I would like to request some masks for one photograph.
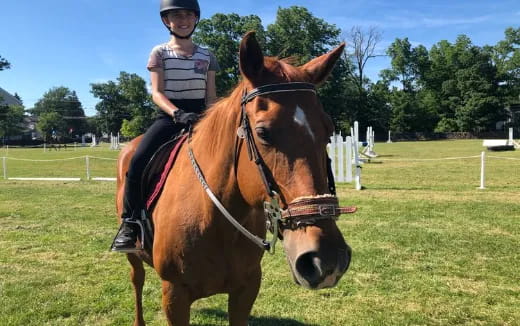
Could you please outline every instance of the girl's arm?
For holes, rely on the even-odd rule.
[[[164,72],[162,68],[158,67],[159,68],[154,68],[150,69],[151,82],[152,86],[152,99],[155,104],[168,115],[173,116],[173,112],[178,108],[164,95]]]
[[[212,105],[216,100],[216,86],[215,79],[216,71],[211,70],[207,72],[207,76],[206,95],[206,106],[208,107]]]

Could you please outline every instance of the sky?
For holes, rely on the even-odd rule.
[[[50,88],[64,86],[76,92],[88,116],[96,114],[95,105],[99,100],[90,93],[90,83],[101,83],[116,79],[121,71],[138,74],[149,83],[149,74],[146,65],[151,49],[155,45],[168,41],[169,35],[159,17],[159,0],[54,0],[38,1],[2,0],[0,6],[0,55],[11,63],[11,69],[0,71],[0,86],[12,94],[17,93],[22,99],[26,108],[31,108]],[[383,36],[376,51],[380,55],[397,38],[407,38],[413,46],[424,45],[427,49],[442,40],[454,43],[458,35],[465,34],[478,46],[493,45],[504,38],[504,32],[507,27],[520,28],[520,0],[514,0],[340,0],[263,0],[199,0],[202,18],[209,18],[216,13],[260,16],[264,28],[275,21],[277,9],[298,6],[305,7],[315,16],[343,30],[343,39],[354,25],[366,29],[376,26]],[[379,71],[390,67],[390,58],[382,56],[369,60],[366,67],[367,76],[373,81],[377,81]]]

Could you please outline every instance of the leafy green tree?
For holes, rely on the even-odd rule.
[[[499,74],[496,66],[492,61],[492,55],[489,50],[473,45],[470,39],[464,35],[460,35],[454,44],[442,41],[433,46],[430,52],[430,69],[424,79],[424,85],[433,95],[437,102],[437,110],[439,122],[434,130],[439,131],[478,131],[493,130],[496,122],[505,119],[505,114],[499,89]]]
[[[87,128],[86,126],[87,131],[95,135],[99,138],[102,136],[104,130],[106,125],[105,121],[101,118],[99,114],[97,114],[97,115],[89,117],[88,116],[86,120],[87,122]]]
[[[359,119],[365,125],[373,127],[376,133],[386,133],[390,128],[390,122],[392,114],[390,97],[391,95],[388,84],[385,81],[381,80],[374,84],[372,83],[368,84],[368,89],[366,90],[367,98],[365,120]]]
[[[0,71],[7,69],[9,69],[10,68],[10,64],[6,59],[1,56],[0,57]]]
[[[121,130],[121,134],[126,137],[132,138],[136,137],[142,133],[142,125],[144,125],[143,117],[141,116],[137,116],[131,120],[124,119],[122,125]]]
[[[238,52],[240,41],[245,33],[252,30],[256,31],[256,38],[262,46],[265,45],[265,40],[264,29],[261,23],[261,19],[255,15],[243,16],[233,13],[228,15],[219,13],[214,15],[209,19],[203,19],[201,20],[193,37],[195,42],[211,49],[215,55],[220,66],[220,70],[216,75],[217,96],[225,96],[238,83],[240,74],[238,68]]]
[[[146,89],[146,81],[136,74],[130,74],[122,71],[116,81],[109,81],[105,83],[97,83],[91,84],[91,93],[102,101],[96,104],[96,109],[98,113],[98,121],[103,127],[103,131],[109,133],[115,133],[119,132],[125,119],[133,122],[140,133],[144,132],[149,125],[153,121],[154,112],[151,98]]]
[[[428,52],[424,46],[420,45],[414,48],[411,45],[407,38],[401,39],[398,38],[391,44],[387,50],[387,54],[391,59],[391,68],[383,73],[384,76],[391,81],[401,81],[403,91],[408,92],[416,91],[420,85],[418,84],[429,65]]]
[[[306,8],[298,6],[293,6],[289,8],[278,8],[276,21],[267,27],[267,54],[272,56],[285,57],[291,56],[296,58],[297,62],[301,64],[328,51],[332,47],[339,43],[338,38],[340,34],[341,30],[334,25],[326,22],[322,19],[313,16]]]
[[[43,135],[45,141],[49,141],[54,135],[58,135],[59,131],[66,130],[66,122],[62,119],[62,115],[55,111],[47,111],[49,112],[44,112],[39,115],[38,121],[36,125],[37,130]]]
[[[483,49],[490,54],[493,62],[497,69],[497,73],[499,81],[499,91],[505,106],[508,107],[520,107],[520,27],[515,29],[515,28],[510,27],[505,30],[505,39],[500,41],[494,46],[487,46]],[[515,117],[515,113],[518,115],[520,112],[513,112],[513,125],[520,126],[520,118]]]
[[[63,87],[55,87],[46,92],[35,104],[33,108],[28,110],[34,115],[40,118],[44,113],[56,113],[59,118],[64,123],[57,124],[56,127],[55,132],[61,136],[68,135],[79,135],[85,132],[85,114],[82,105],[77,96],[76,92],[62,86]]]
[[[4,140],[9,138],[9,136],[17,135],[23,130],[24,110],[23,106],[15,105],[0,105],[0,135]]]

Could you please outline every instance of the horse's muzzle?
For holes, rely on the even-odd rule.
[[[324,259],[317,251],[310,251],[299,255],[295,261],[294,268],[294,277],[296,282],[302,286],[311,289],[321,289],[335,286],[341,277],[349,267],[351,258],[351,251],[348,246],[344,249],[338,249],[336,259]]]

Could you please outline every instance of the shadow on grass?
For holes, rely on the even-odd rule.
[[[249,326],[319,326],[316,324],[305,324],[291,319],[267,316],[263,317],[259,317],[251,316],[249,319]],[[221,319],[220,323],[227,324],[228,318],[228,314],[220,310],[214,309],[201,309],[196,312],[210,318],[217,319]],[[214,324],[192,324],[195,326],[214,326]]]

